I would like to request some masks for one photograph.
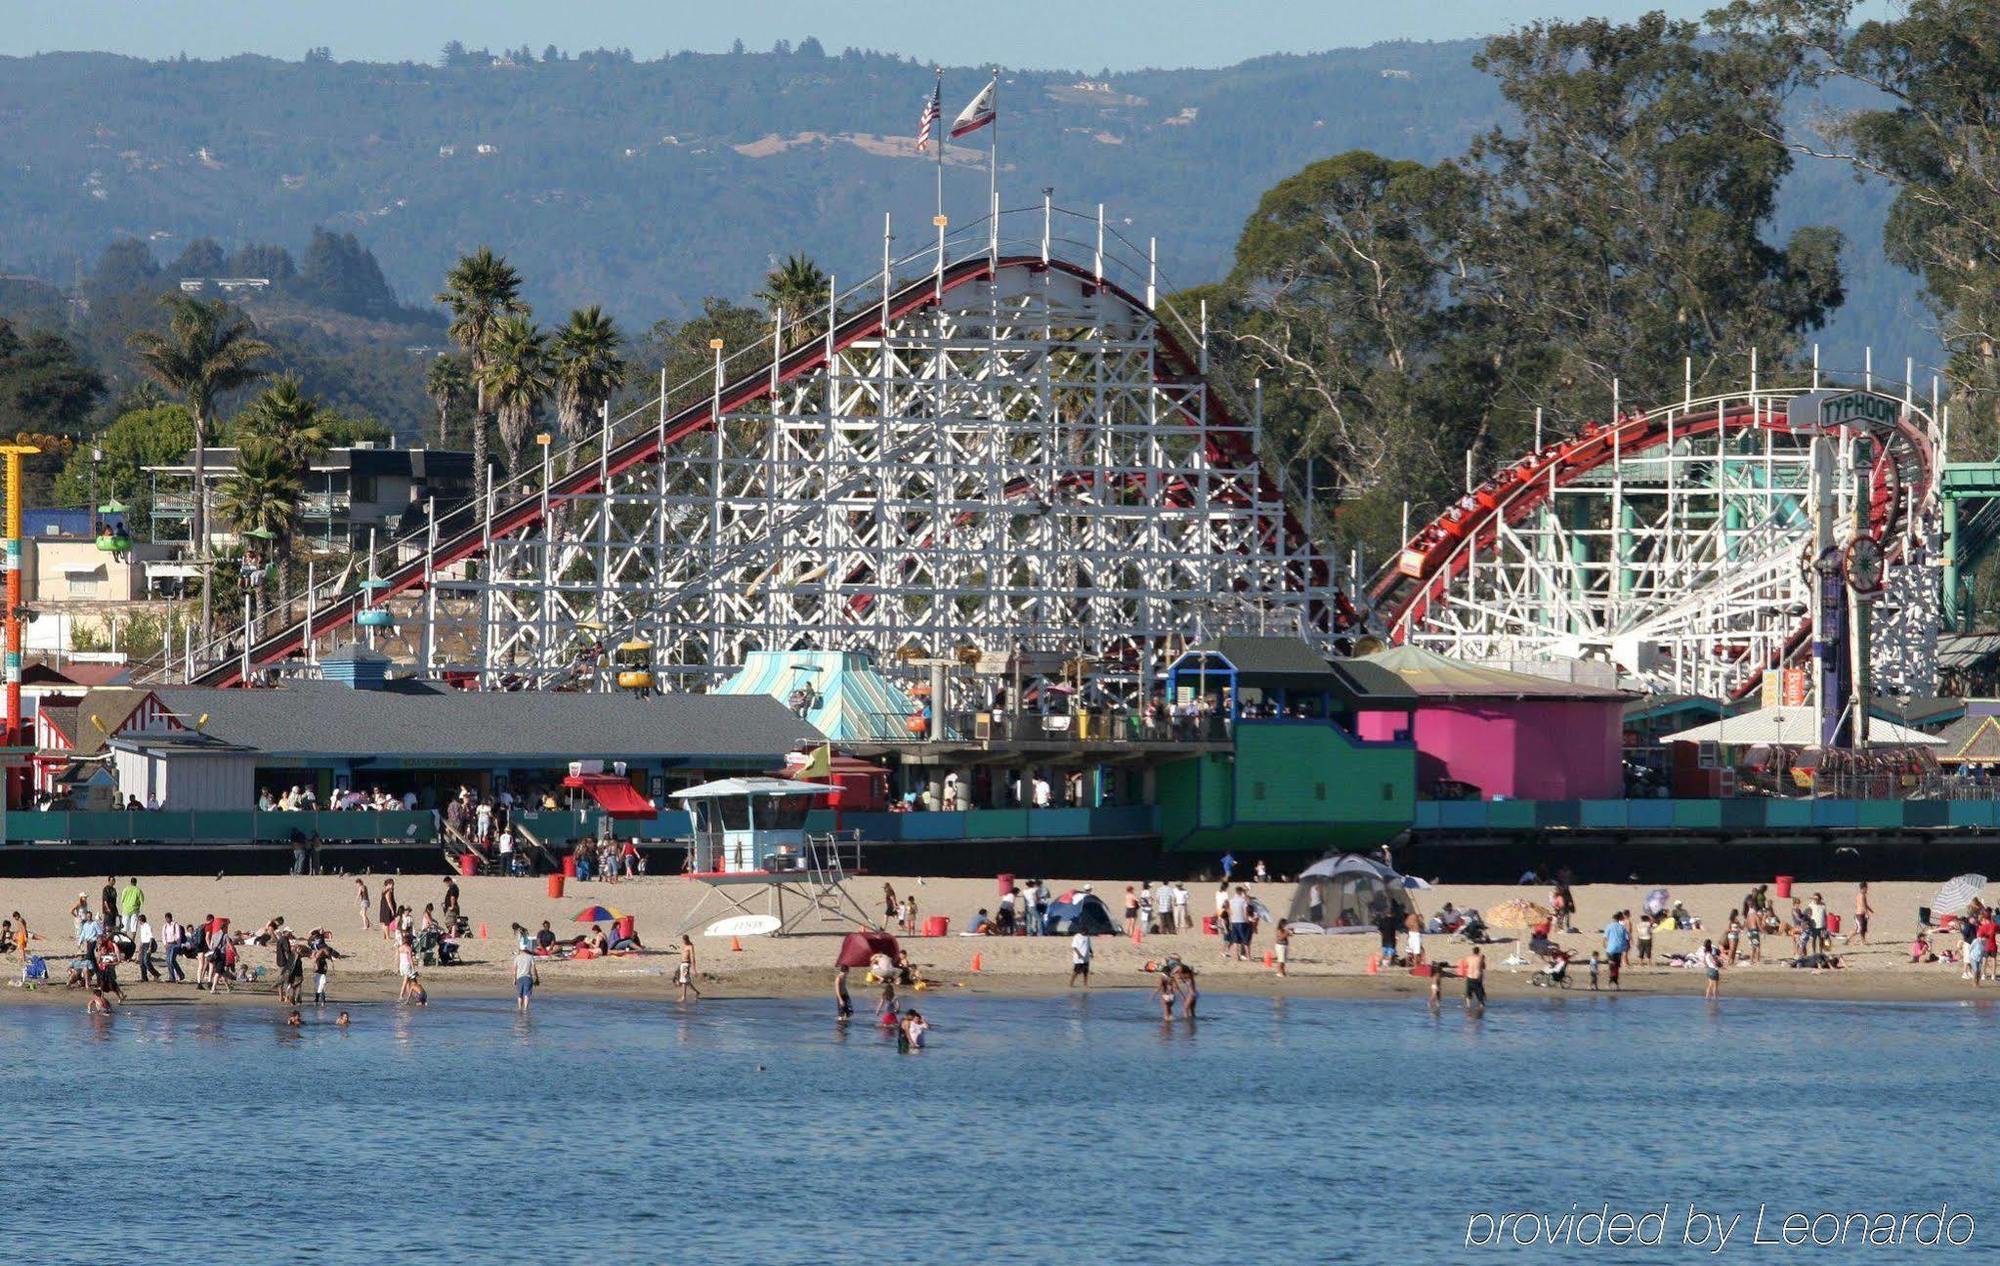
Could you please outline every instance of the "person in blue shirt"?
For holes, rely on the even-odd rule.
[[[1609,963],[1608,978],[1612,988],[1619,990],[1622,964],[1630,945],[1630,930],[1626,920],[1626,912],[1621,910],[1615,914],[1604,930],[1606,957]]]

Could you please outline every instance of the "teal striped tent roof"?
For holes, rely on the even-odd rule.
[[[921,707],[880,672],[866,653],[827,651],[751,651],[743,668],[716,691],[724,695],[768,695],[791,707],[796,692],[809,691],[816,695],[803,717],[831,741],[908,740],[907,719]]]

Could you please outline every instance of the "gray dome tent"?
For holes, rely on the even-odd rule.
[[[1403,876],[1384,864],[1355,853],[1324,858],[1301,872],[1287,916],[1290,922],[1316,925],[1324,931],[1372,931],[1385,911],[1405,915],[1416,912]],[[1314,901],[1315,889],[1320,900]]]

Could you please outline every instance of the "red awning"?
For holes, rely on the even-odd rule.
[[[563,782],[564,787],[585,790],[597,804],[615,819],[651,819],[657,816],[657,810],[649,800],[639,794],[626,779],[611,774],[587,774],[567,776]]]

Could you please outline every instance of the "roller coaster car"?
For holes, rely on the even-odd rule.
[[[643,695],[650,693],[654,687],[655,679],[653,672],[653,645],[639,639],[620,644],[613,653],[613,661],[619,670],[615,679],[619,688]]]
[[[376,608],[361,612],[356,618],[356,623],[362,627],[373,628],[383,628],[392,626],[394,622],[391,614],[387,609]]]

